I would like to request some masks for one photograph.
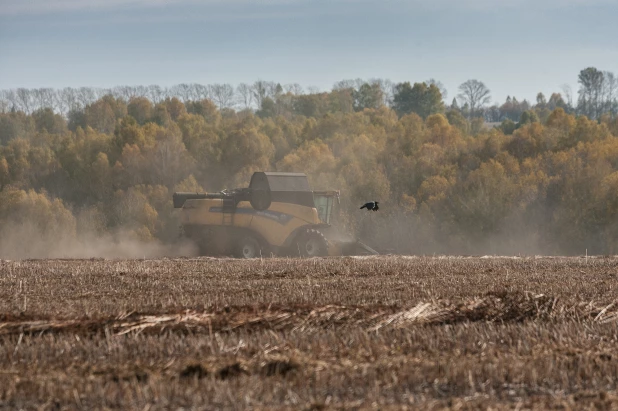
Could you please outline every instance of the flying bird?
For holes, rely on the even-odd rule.
[[[378,211],[379,209],[378,202],[376,201],[372,202],[369,202],[360,207],[360,209],[366,208],[368,210]]]

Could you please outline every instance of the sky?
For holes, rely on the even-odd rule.
[[[493,103],[502,103],[508,95],[534,102],[538,92],[550,95],[568,83],[576,95],[578,71],[591,66],[618,74],[618,0],[223,0],[0,0],[0,89],[51,87],[55,88],[89,86],[105,88],[124,85],[151,85],[170,86],[181,83],[252,83],[258,79],[330,90],[338,80],[382,78],[397,82],[420,82],[433,78],[446,85],[448,102],[457,95],[459,85],[469,79],[481,80],[490,89]]]

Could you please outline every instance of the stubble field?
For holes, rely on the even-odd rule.
[[[502,409],[608,409],[618,407],[618,306],[617,302],[618,258],[412,258],[385,256],[368,258],[270,259],[248,261],[217,259],[0,261],[0,408],[37,409],[329,409],[333,408]]]

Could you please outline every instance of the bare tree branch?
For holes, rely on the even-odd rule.
[[[482,82],[472,79],[462,83],[459,87],[460,93],[458,96],[463,103],[460,105],[468,104],[470,111],[469,115],[471,118],[478,115],[480,110],[491,101],[490,90]]]
[[[219,109],[230,108],[234,105],[234,89],[231,85],[227,84],[215,84],[211,86],[211,91],[214,102],[218,105]]]
[[[253,89],[251,85],[244,83],[240,83],[237,88],[237,99],[239,103],[245,108],[243,109],[248,109],[252,107],[252,102],[253,104],[254,98]]]

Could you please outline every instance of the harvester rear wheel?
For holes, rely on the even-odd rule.
[[[259,241],[252,236],[245,236],[238,242],[237,247],[236,253],[237,257],[247,259],[261,257],[262,251]]]
[[[322,233],[313,229],[309,229],[300,235],[296,243],[300,255],[304,257],[315,257],[328,255],[328,242]]]

